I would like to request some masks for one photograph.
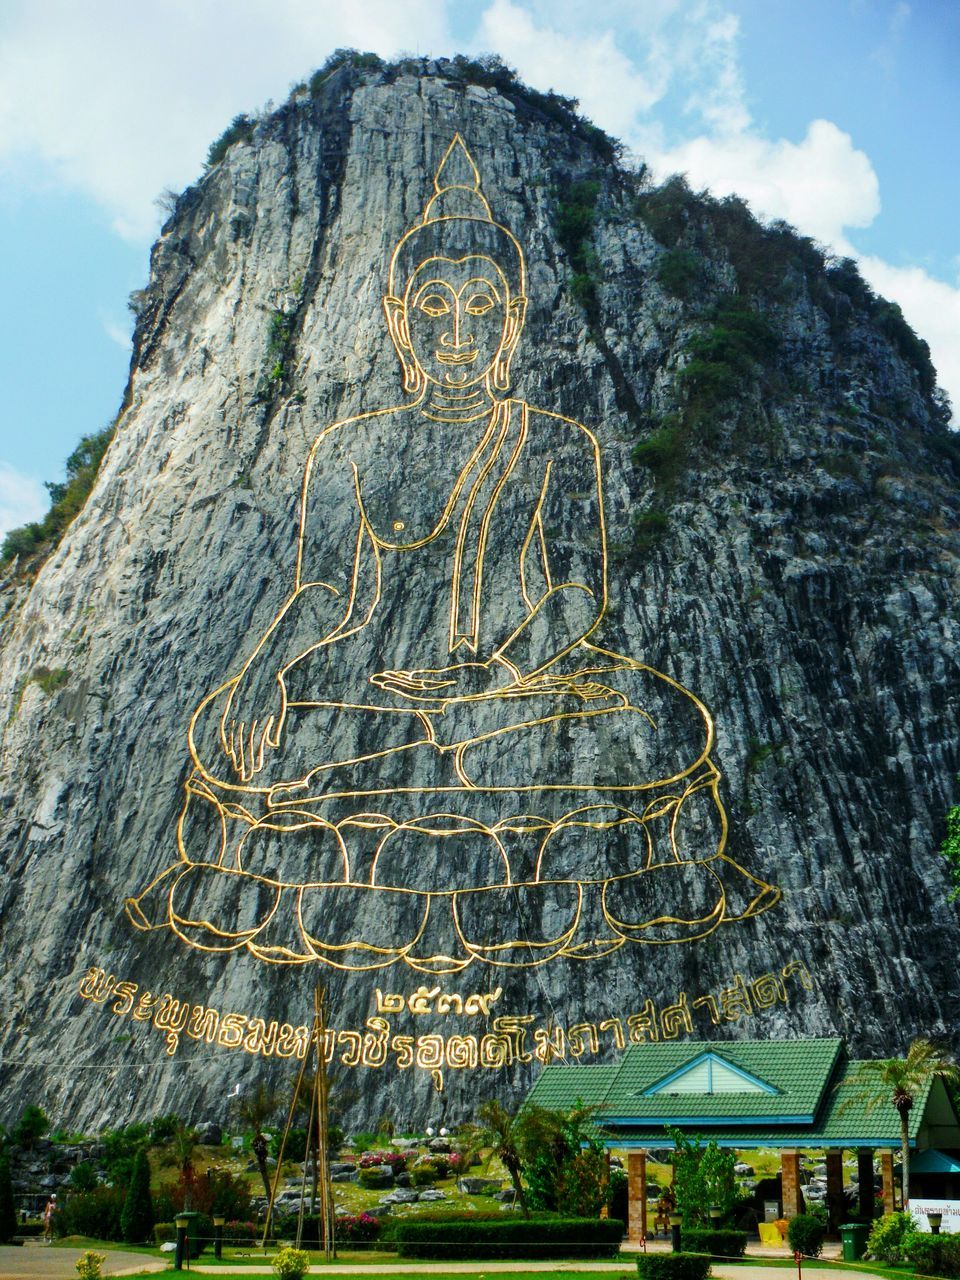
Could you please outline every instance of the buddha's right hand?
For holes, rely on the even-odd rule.
[[[286,712],[286,695],[283,682],[272,674],[268,683],[275,687],[265,690],[253,667],[249,667],[235,681],[227,699],[220,725],[221,747],[230,759],[235,771],[243,781],[249,781],[262,769],[267,748],[278,748]],[[268,709],[271,700],[274,704],[273,712]]]

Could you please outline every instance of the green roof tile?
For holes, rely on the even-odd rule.
[[[559,1109],[571,1107],[578,1099],[599,1107],[598,1121],[607,1127],[610,1137],[653,1146],[668,1145],[663,1127],[668,1123],[700,1132],[728,1146],[899,1146],[901,1121],[892,1104],[885,1100],[871,1107],[863,1100],[858,1080],[863,1060],[846,1061],[841,1038],[775,1041],[671,1042],[630,1046],[617,1065],[551,1065],[543,1069],[528,1098],[540,1106]],[[707,1094],[662,1092],[648,1095],[650,1088],[708,1052],[775,1088],[776,1094],[752,1092]],[[917,1143],[932,1085],[918,1095],[908,1121],[911,1140]]]

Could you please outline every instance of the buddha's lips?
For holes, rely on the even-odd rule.
[[[459,353],[436,352],[436,357],[439,362],[448,365],[459,365],[471,363],[477,359],[479,352],[475,350]]]

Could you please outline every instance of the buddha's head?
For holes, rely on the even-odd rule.
[[[491,394],[509,389],[510,365],[522,328],[526,305],[524,260],[519,244],[509,231],[493,221],[487,201],[481,193],[478,171],[458,133],[448,148],[434,178],[435,190],[420,219],[398,243],[390,262],[389,289],[384,305],[389,331],[403,367],[405,391],[420,394],[431,384],[449,392],[485,386]]]

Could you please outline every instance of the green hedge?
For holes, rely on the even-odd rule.
[[[960,1277],[960,1237],[953,1235],[935,1235],[916,1232],[907,1235],[903,1242],[903,1252],[906,1259],[918,1274],[933,1276]]]
[[[707,1254],[716,1259],[743,1257],[747,1242],[747,1232],[732,1229],[690,1228],[681,1231],[681,1247],[684,1252],[695,1254]]]
[[[400,1257],[448,1259],[501,1259],[573,1257],[578,1258],[616,1257],[624,1232],[623,1223],[615,1219],[511,1217],[500,1220],[478,1220],[473,1216],[446,1221],[399,1221],[393,1233]]]
[[[638,1275],[642,1280],[704,1280],[710,1273],[710,1256],[698,1253],[677,1252],[640,1254],[637,1258]]]
[[[800,1214],[791,1219],[788,1224],[788,1242],[793,1252],[799,1252],[808,1257],[819,1257],[826,1233],[826,1224],[818,1217],[811,1214]]]

